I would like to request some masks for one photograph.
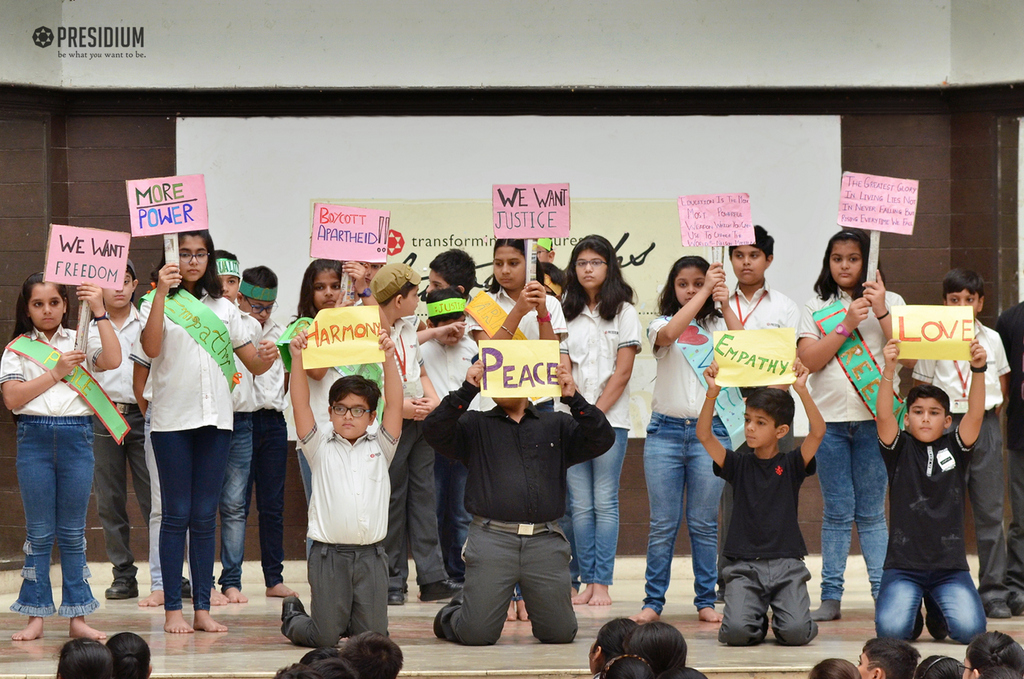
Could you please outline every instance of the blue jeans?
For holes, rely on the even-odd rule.
[[[572,520],[579,562],[581,582],[590,584],[611,585],[619,530],[619,480],[628,441],[628,428],[615,428],[616,440],[612,448],[597,458],[571,467],[566,472],[572,507]]]
[[[253,413],[253,452],[250,472],[245,494],[245,517],[249,515],[253,486],[255,486],[256,507],[258,511],[259,535],[262,568],[266,587],[271,588],[283,582],[283,522],[284,494],[287,460],[287,428],[283,414],[274,410],[264,409]]]
[[[912,640],[915,619],[920,610],[923,594],[928,593],[938,606],[946,620],[950,638],[967,645],[976,635],[986,632],[986,617],[982,602],[969,571],[951,570],[920,571],[915,570],[884,569],[876,605],[875,622],[877,636],[908,640]]]
[[[236,412],[220,497],[221,541],[221,555],[222,571],[219,581],[222,591],[231,588],[241,589],[241,570],[243,561],[246,525],[246,496],[253,453],[253,421],[251,412]]]
[[[58,614],[65,617],[79,617],[94,612],[99,606],[87,581],[90,575],[85,558],[85,526],[94,468],[92,416],[48,417],[22,415],[18,419],[16,471],[26,520],[25,564],[22,570],[23,581],[18,598],[9,610],[25,615],[39,617],[52,616],[55,611],[50,580],[50,561],[55,538],[60,550],[62,578],[62,601]]]
[[[434,474],[437,503],[437,520],[440,546],[448,577],[458,582],[463,582],[465,578],[465,563],[462,556],[462,550],[467,537],[471,518],[464,504],[465,488],[469,470],[463,463],[435,453]]]
[[[888,534],[885,513],[887,475],[877,440],[877,427],[873,420],[851,422],[829,422],[823,439],[816,454],[818,476],[823,499],[821,600],[842,600],[844,574],[851,543],[852,523],[856,521],[861,550],[867,566],[872,596],[877,600],[887,548]]]
[[[181,610],[181,571],[187,532],[189,537],[189,560],[192,577],[193,605],[195,610],[209,610],[215,547],[216,517],[230,445],[231,431],[205,426],[193,430],[153,431],[151,437],[159,473],[162,507],[162,523],[160,533],[160,560],[164,583],[165,611]]]
[[[694,603],[697,609],[713,608],[716,599],[715,588],[717,577],[717,528],[718,510],[724,482],[713,474],[711,457],[695,436],[696,419],[675,418],[654,412],[648,427],[644,451],[644,468],[649,498],[651,519],[648,545],[644,607],[661,614],[670,580],[675,541],[682,521],[685,490],[685,512],[691,547],[695,594]],[[713,433],[724,446],[731,447],[726,427],[716,415],[713,421]]]

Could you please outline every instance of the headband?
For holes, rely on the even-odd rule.
[[[239,286],[239,293],[247,298],[259,301],[267,301],[271,302],[276,300],[278,288],[265,288],[254,285],[243,280]],[[237,262],[233,262],[235,263],[237,267]]]
[[[455,313],[463,313],[465,309],[466,303],[465,299],[459,297],[455,297],[427,304],[428,317],[432,318],[437,316]]]
[[[235,259],[221,258],[216,259],[217,276],[233,276],[241,278],[239,262]]]
[[[555,294],[556,296],[560,296],[562,292],[562,286],[559,285],[553,282],[549,274],[544,274],[544,285],[551,289]]]

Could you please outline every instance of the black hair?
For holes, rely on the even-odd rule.
[[[778,389],[770,387],[762,387],[754,390],[745,399],[746,409],[756,409],[762,411],[772,418],[776,427],[786,425],[792,427],[795,411],[795,404],[794,400],[787,390]]]
[[[213,298],[219,298],[223,297],[223,291],[217,271],[216,262],[217,258],[214,243],[208,230],[198,230],[178,233],[179,243],[186,237],[197,237],[202,239],[208,254],[205,272],[195,284],[193,294],[198,300],[205,294]],[[159,271],[166,263],[166,255],[162,255],[157,267],[157,281],[159,277]],[[185,287],[179,286],[169,291],[168,297],[173,297]],[[180,260],[174,263],[180,264]]]
[[[710,266],[707,260],[699,256],[684,256],[675,262],[670,271],[664,288],[659,298],[659,313],[663,316],[673,316],[682,306],[679,302],[675,292],[675,279],[684,268],[696,268],[706,275]],[[697,313],[694,320],[706,329],[706,318],[722,318],[722,312],[715,309],[714,301],[709,295],[701,309]]]
[[[499,247],[511,247],[520,251],[523,255],[525,260],[526,252],[525,240],[521,239],[495,239],[493,250],[494,254]],[[496,278],[492,277],[491,282],[487,290],[492,295],[498,293],[501,287]],[[530,281],[530,272],[527,270],[526,276],[526,282]],[[525,262],[528,270],[530,263]]]
[[[113,675],[113,659],[110,650],[100,642],[91,639],[77,638],[64,643],[60,650],[57,668],[57,678],[62,679],[111,679]]]
[[[352,664],[348,661],[338,656],[321,659],[309,664],[310,669],[316,671],[325,679],[359,679],[358,673]]]
[[[979,679],[1017,679],[1021,676],[1020,673],[1013,670],[1007,667],[1001,666],[990,666],[979,673]]]
[[[858,245],[861,255],[861,269],[858,284],[853,295],[853,300],[861,297],[863,293],[863,284],[866,279],[867,269],[870,247],[870,238],[867,232],[859,229],[848,228],[840,231],[833,235],[828,241],[823,259],[822,269],[814,285],[814,289],[821,300],[825,301],[839,296],[839,286],[832,276],[830,262],[833,246],[839,242],[852,242]]]
[[[106,645],[113,658],[113,673],[114,679],[145,679],[149,677],[151,658],[150,648],[144,639],[135,633],[129,632],[122,632],[112,636],[107,640]]]
[[[706,675],[695,668],[689,667],[673,668],[661,673],[657,675],[657,679],[709,679]],[[854,679],[860,679],[859,676]]]
[[[948,271],[943,280],[943,297],[953,293],[957,293],[965,290],[980,297],[984,297],[984,281],[981,275],[972,270],[963,268],[956,268]]]
[[[272,289],[278,287],[278,276],[268,267],[260,265],[245,269],[242,273],[242,280],[247,283],[258,287]]]
[[[912,679],[920,657],[919,652],[907,641],[889,638],[874,638],[867,641],[861,651],[867,658],[869,668],[881,668],[885,673],[887,679]]]
[[[409,294],[410,291],[419,289],[418,283],[406,282],[398,291],[386,299],[378,302],[378,305],[382,307],[388,304],[397,297],[403,297]]]
[[[562,288],[564,293],[564,289],[567,283],[567,276],[566,272],[550,262],[543,262],[538,260],[537,264],[540,278],[543,285],[545,278],[549,278],[552,283]],[[553,294],[551,291],[547,294]],[[557,297],[560,295],[554,295]]]
[[[659,674],[671,668],[681,668],[686,666],[687,646],[682,634],[677,628],[665,622],[655,621],[638,626],[628,634],[624,642],[624,652],[641,657],[648,663],[655,674]]]
[[[364,398],[368,405],[368,409],[372,412],[376,411],[381,393],[377,384],[370,380],[359,375],[349,375],[338,378],[331,386],[329,391],[328,402],[332,406],[347,396],[352,395]]]
[[[279,669],[275,675],[274,679],[324,679],[320,674],[308,666],[297,663],[286,667]]]
[[[28,304],[34,290],[37,285],[45,284],[44,274],[40,272],[31,275],[23,282],[20,293],[16,301],[14,330],[11,337],[11,341],[24,334],[33,332],[34,327],[28,313]],[[68,319],[70,307],[67,285],[54,283],[48,283],[55,287],[59,295],[64,300],[65,310],[60,322],[61,327],[68,327]]]
[[[314,259],[305,269],[300,286],[299,299],[297,307],[296,318],[305,317],[314,318],[317,312],[313,302],[314,296],[314,283],[319,273],[330,271],[336,274],[340,283],[343,274],[341,262],[336,260],[322,259]]]
[[[851,662],[845,659],[837,658],[829,658],[819,662],[810,670],[807,679],[860,679],[860,674],[856,666]]]
[[[920,662],[915,671],[914,679],[962,679],[964,668],[963,664],[959,661],[951,657],[939,655],[932,655]]]
[[[468,299],[470,290],[477,285],[476,278],[476,264],[472,257],[462,249],[451,249],[437,255],[429,264],[429,269],[437,273],[451,288],[457,289],[460,285],[463,289],[461,296]]]
[[[635,294],[633,288],[624,280],[619,259],[612,244],[604,236],[590,234],[574,245],[566,271],[566,283],[564,287],[562,302],[563,310],[567,322],[577,318],[589,302],[589,296],[578,279],[575,263],[583,250],[592,250],[607,262],[606,276],[597,297],[599,314],[605,321],[614,319],[622,304],[635,302]]]
[[[772,257],[774,252],[774,239],[761,225],[754,225],[755,242],[751,245],[764,253],[765,257]],[[736,248],[741,246],[729,246],[729,252],[730,258]]]
[[[592,649],[600,647],[603,658],[606,662],[622,654],[625,639],[639,624],[628,618],[616,618],[604,624],[597,634]]]
[[[403,666],[403,655],[401,650],[395,642],[386,636],[375,632],[364,632],[350,638],[340,651],[339,656],[349,661],[356,669],[360,679],[395,679]]]
[[[642,658],[630,655],[620,655],[607,663],[600,673],[600,679],[655,679],[655,674],[649,664]]]
[[[1018,675],[1024,675],[1024,648],[1007,634],[996,631],[979,634],[971,641],[966,651],[966,658],[972,669],[982,672],[987,668],[994,666],[1001,666],[1010,668]]]
[[[314,662],[328,658],[337,658],[339,654],[337,647],[319,647],[307,652],[300,660],[298,664],[307,665],[314,663]]]
[[[434,290],[428,293],[425,300],[427,304],[432,304],[449,299],[464,299],[464,297],[456,288],[448,287],[450,288]],[[459,320],[465,317],[465,311],[457,311],[428,317],[432,323],[436,324],[452,320]]]
[[[931,398],[936,400],[944,408],[946,415],[950,415],[950,403],[948,394],[942,389],[930,384],[922,384],[911,388],[905,400],[907,412],[917,400],[925,398]]]

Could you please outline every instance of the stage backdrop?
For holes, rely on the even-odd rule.
[[[453,246],[465,249],[478,261],[480,284],[489,277],[492,240],[490,197],[492,183],[570,183],[572,236],[556,245],[558,265],[565,266],[574,240],[591,233],[600,233],[617,245],[627,279],[636,288],[643,326],[657,315],[656,300],[673,261],[684,254],[711,254],[703,250],[682,248],[676,199],[679,195],[748,192],[754,223],[764,225],[776,239],[775,261],[768,274],[769,283],[802,304],[810,297],[828,237],[835,232],[840,180],[840,122],[837,116],[737,117],[499,117],[333,118],[289,119],[181,118],[177,126],[177,173],[206,175],[211,230],[217,246],[237,253],[243,268],[263,263],[276,270],[281,280],[280,306],[274,317],[284,323],[294,315],[302,271],[308,263],[310,220],[314,201],[391,210],[392,246],[389,261],[403,261],[424,272],[434,255]],[[656,364],[646,339],[631,380],[633,436],[642,436],[648,419]],[[736,281],[727,265],[730,286]]]

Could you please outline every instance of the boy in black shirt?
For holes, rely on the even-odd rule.
[[[746,398],[745,439],[753,454],[740,454],[724,448],[712,433],[715,401],[721,389],[715,381],[719,366],[713,362],[703,373],[708,385],[707,394],[696,428],[696,434],[714,461],[714,473],[730,483],[734,490],[732,517],[723,552],[726,562],[722,574],[726,584],[724,617],[719,632],[719,641],[732,646],[754,645],[764,640],[768,626],[767,608],[772,607],[772,629],[778,644],[796,646],[808,644],[818,633],[817,624],[811,619],[809,594],[806,587],[811,575],[802,560],[807,552],[799,527],[797,515],[799,489],[804,479],[815,472],[814,456],[826,430],[825,422],[810,396],[806,383],[809,372],[797,358],[794,365],[797,377],[794,387],[808,415],[810,430],[800,449],[780,453],[779,442],[791,429],[795,408],[794,400],[787,391],[771,388],[757,389]]]
[[[882,454],[888,472],[891,514],[888,548],[876,608],[875,623],[877,636],[912,640],[923,595],[930,595],[944,615],[950,637],[964,645],[987,628],[984,609],[968,568],[963,534],[965,479],[973,449],[982,425],[985,408],[985,380],[973,379],[974,373],[985,373],[987,354],[976,338],[970,345],[972,379],[968,396],[968,410],[953,433],[943,433],[951,424],[948,395],[938,387],[923,385],[912,388],[907,397],[906,431],[901,431],[892,409],[892,389],[879,389],[876,399],[877,425]],[[885,364],[881,379],[891,382],[897,368],[899,341],[890,339],[884,350]]]

